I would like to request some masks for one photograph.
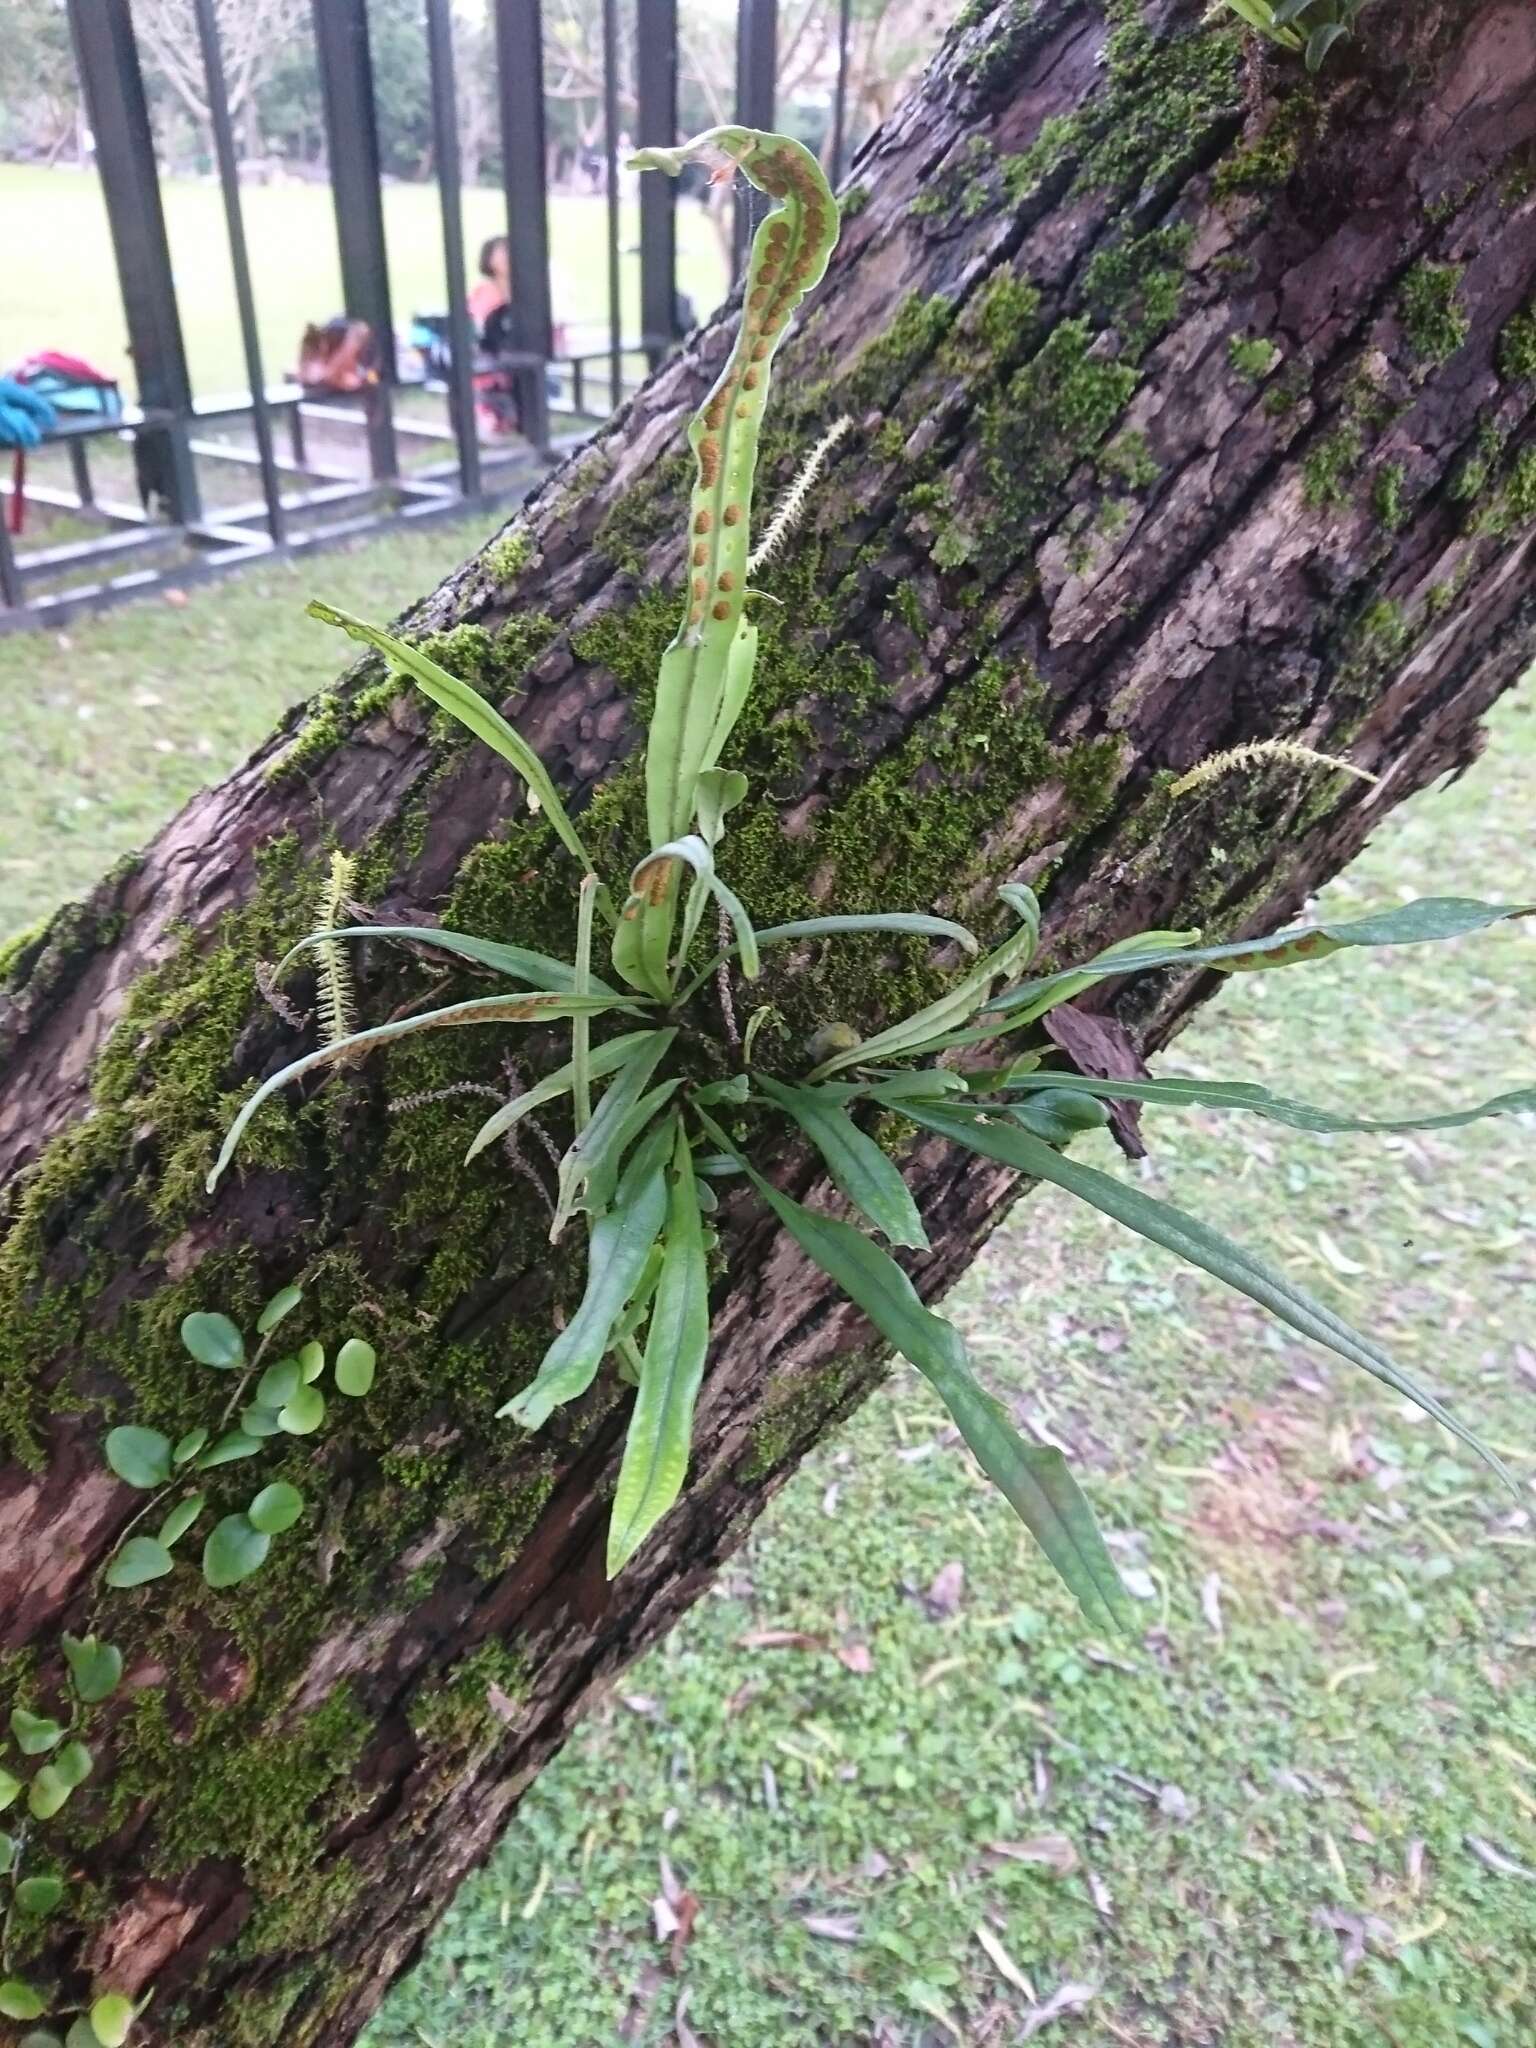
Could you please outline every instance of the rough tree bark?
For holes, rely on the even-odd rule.
[[[1413,0],[1368,12],[1316,82],[1200,20],[1204,0],[981,6],[859,164],[833,273],[788,352],[766,465],[771,482],[837,413],[857,423],[773,583],[757,701],[738,746],[760,804],[728,841],[727,871],[759,917],[935,904],[986,923],[998,881],[1045,877],[1052,953],[1175,922],[1250,934],[1271,927],[1356,851],[1386,807],[1477,755],[1480,715],[1532,655],[1531,542],[1536,505],[1536,13],[1522,0]],[[213,1595],[187,1570],[101,1610],[131,1679],[99,1719],[97,1777],[55,1825],[90,1887],[87,1924],[60,1917],[39,1966],[155,1995],[144,2038],[231,2048],[349,2043],[587,1700],[696,1598],[798,1457],[879,1379],[877,1349],[761,1216],[727,1205],[714,1341],[687,1495],[614,1586],[603,1583],[603,1524],[628,1397],[611,1381],[531,1441],[491,1415],[533,1367],[576,1271],[544,1244],[539,1202],[500,1158],[460,1164],[483,1104],[400,1099],[467,1079],[505,1083],[498,1033],[434,1034],[276,1108],[214,1203],[200,1181],[232,1100],[307,1042],[253,991],[252,972],[306,927],[329,844],[359,854],[357,891],[376,916],[430,917],[557,950],[569,945],[572,871],[502,765],[452,738],[365,662],[10,961],[0,1155],[11,1182],[0,1353],[10,1463],[0,1475],[1,1704],[54,1697],[59,1630],[82,1625],[92,1578],[137,1501],[103,1469],[98,1440],[112,1418],[183,1428],[204,1414],[207,1383],[174,1342],[190,1307],[250,1308],[302,1273],[310,1332],[367,1326],[384,1362],[367,1409],[284,1464],[328,1514],[245,1588]],[[410,615],[503,703],[581,804],[614,873],[640,850],[634,709],[673,623],[682,422],[727,346],[721,324],[698,337],[502,536]],[[923,961],[863,949],[802,960],[768,978],[784,1065],[829,1015],[862,1027],[935,982]],[[1009,1197],[1002,1177],[924,1144],[908,1162],[937,1249],[914,1270],[934,1296],[972,1259]],[[1223,745],[1277,733],[1351,756],[1381,784],[1270,767],[1172,804],[1168,776]],[[1118,990],[1115,1008],[1154,1047],[1209,989],[1191,975]],[[435,969],[376,944],[358,964],[366,1016],[424,998]]]

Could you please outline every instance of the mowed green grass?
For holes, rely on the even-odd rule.
[[[368,2048],[547,2048],[700,2042],[712,2048],[922,2048],[1012,2042],[1049,2001],[1075,1986],[1041,2038],[1085,2048],[1525,2048],[1536,2035],[1536,1187],[1536,1118],[1382,1140],[1311,1137],[1236,1117],[1149,1112],[1149,1187],[1241,1236],[1372,1330],[1505,1454],[1521,1489],[1514,1501],[1465,1452],[1371,1380],[1292,1341],[1243,1303],[1050,1192],[1022,1204],[950,1301],[984,1376],[1017,1413],[1070,1447],[1140,1600],[1141,1630],[1113,1644],[1094,1637],[956,1442],[924,1384],[904,1370],[789,1483],[721,1582],[573,1737],[367,2036]],[[280,707],[335,672],[335,645],[298,610],[310,588],[383,617],[468,551],[470,532],[439,529],[193,591],[182,610],[149,603],[47,638],[0,640],[0,691],[14,735],[0,843],[5,920],[36,916],[141,838],[188,789],[228,768]],[[1301,971],[1238,978],[1180,1040],[1162,1070],[1242,1077],[1383,1113],[1479,1098],[1536,1073],[1536,931],[1530,923],[1436,949],[1348,955]],[[1536,899],[1536,711],[1528,691],[1499,708],[1484,763],[1394,815],[1324,901],[1339,914],[1430,892]],[[656,1898],[697,1902],[690,1939],[657,1936]]]
[[[52,348],[83,356],[136,391],[100,185],[94,172],[0,165],[0,371],[35,349]],[[270,382],[293,370],[303,327],[343,310],[334,214],[328,185],[292,183],[245,188],[243,202],[266,377]],[[228,394],[247,387],[221,198],[216,182],[173,177],[162,182],[162,193],[190,371],[198,395]],[[601,197],[556,194],[548,205],[554,318],[568,325],[572,346],[604,347],[608,321],[606,203]],[[414,311],[442,311],[446,304],[440,209],[435,186],[391,183],[384,195],[393,315],[400,332]],[[704,318],[723,294],[726,267],[714,229],[696,203],[678,206],[679,283]],[[471,283],[481,240],[505,230],[505,202],[499,191],[482,187],[464,192],[462,213]],[[631,196],[621,207],[622,294],[625,338],[638,335],[638,208]]]

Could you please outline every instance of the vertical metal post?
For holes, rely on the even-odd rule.
[[[467,308],[461,196],[461,172],[450,0],[427,0],[427,24],[431,85],[434,152],[442,215],[450,352],[450,408],[457,449],[461,490],[466,498],[478,497],[481,486],[479,450],[472,390],[471,357],[474,344]]]
[[[0,604],[10,608],[21,608],[25,602],[23,580],[14,558],[9,529],[10,506],[0,502]],[[15,477],[12,488],[19,494],[21,487],[21,477]]]
[[[641,274],[641,330],[649,367],[655,370],[677,336],[676,289],[676,179],[651,173],[639,179]],[[637,0],[637,139],[641,146],[674,146],[677,140],[678,0]]]
[[[270,536],[275,545],[281,545],[285,536],[280,483],[267,404],[247,246],[244,235],[237,163],[213,0],[193,0],[208,95],[208,106],[222,193],[251,403],[251,411]]]
[[[380,159],[365,0],[313,0],[313,16],[346,315],[366,322],[372,332],[380,382],[368,393],[367,418],[372,473],[377,480],[398,474],[390,395],[396,372],[380,178]]]
[[[607,203],[607,255],[610,341],[609,352],[610,412],[618,409],[621,395],[622,352],[622,317],[620,264],[620,200],[618,178],[618,126],[619,122],[617,0],[602,0],[604,147]]]
[[[514,352],[534,360],[521,363],[516,371],[523,433],[540,453],[548,453],[549,421],[546,366],[553,349],[548,245],[541,0],[494,0],[497,44],[503,166],[507,211],[511,299],[509,324]]]
[[[844,167],[846,135],[846,100],[849,63],[849,46],[852,0],[839,0],[838,60],[834,95],[830,177],[829,181],[835,190],[841,179]]]
[[[738,124],[771,131],[775,123],[777,48],[777,0],[738,0],[736,115]],[[754,221],[754,191],[739,180],[736,186],[733,241],[737,274],[743,268]]]
[[[192,399],[144,87],[127,0],[67,0],[87,121],[92,131],[141,403],[146,411],[168,411],[177,416],[171,425],[141,432],[147,471],[164,490],[172,517],[184,526],[200,519],[200,500],[187,431]]]

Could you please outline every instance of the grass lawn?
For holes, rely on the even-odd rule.
[[[102,195],[95,172],[0,165],[0,219],[5,222],[4,261],[0,265],[0,371],[31,350],[50,347],[85,357],[135,390]],[[243,198],[266,376],[271,380],[293,369],[303,327],[342,310],[334,217],[328,185],[292,184],[246,187]],[[220,193],[216,182],[174,177],[161,185],[193,388],[200,395],[222,394],[246,387]],[[607,323],[606,202],[596,196],[554,195],[549,202],[554,317],[572,329],[572,345],[603,346]],[[391,183],[384,194],[394,325],[403,331],[413,311],[442,310],[446,303],[440,214],[435,186]],[[715,232],[696,203],[678,206],[679,282],[703,318],[720,299],[726,276]],[[502,194],[481,186],[463,193],[464,230],[471,271],[483,239],[506,228]],[[625,337],[639,334],[638,207],[629,199],[620,211]]]
[[[1097,1642],[952,1437],[926,1386],[904,1370],[784,1491],[726,1577],[573,1738],[367,2037],[368,2048],[582,2048],[618,2042],[715,2048],[922,2048],[1015,2042],[1057,2001],[1043,2039],[1091,2048],[1526,2048],[1536,2036],[1536,1343],[1536,1118],[1384,1140],[1311,1137],[1253,1121],[1151,1111],[1149,1185],[1256,1244],[1377,1333],[1505,1453],[1524,1489],[1518,1506],[1452,1442],[1372,1381],[1291,1341],[1244,1304],[1049,1192],[1022,1205],[951,1300],[981,1370],[1004,1398],[1073,1449],[1143,1608],[1138,1638]],[[0,688],[29,788],[0,827],[5,920],[35,916],[137,839],[193,784],[226,768],[280,705],[334,671],[335,643],[297,611],[309,587],[382,616],[448,566],[469,540],[441,529],[195,591],[184,609],[133,608],[52,639],[0,640]],[[1347,955],[1304,973],[1241,977],[1181,1040],[1163,1070],[1245,1076],[1383,1113],[1489,1095],[1536,1070],[1536,930],[1521,925],[1429,951]],[[1468,778],[1397,813],[1326,899],[1336,913],[1428,892],[1535,897],[1536,715],[1529,692],[1499,709],[1489,758]],[[656,1898],[675,1885],[698,1903],[690,1939],[659,1935]]]

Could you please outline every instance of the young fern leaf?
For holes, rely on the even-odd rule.
[[[617,1174],[619,1159],[647,1118],[637,1116],[654,1073],[677,1036],[676,1027],[669,1026],[644,1035],[608,1087],[591,1118],[564,1155],[559,1166],[557,1207],[550,1231],[551,1242],[557,1240],[570,1216],[582,1205],[595,1214],[606,1206],[602,1180],[611,1168],[610,1185]],[[680,1084],[674,1081],[660,1084],[670,1094]],[[586,1202],[582,1202],[583,1189],[589,1190]]]
[[[570,964],[533,951],[434,926],[425,927],[382,925],[344,926],[308,934],[289,950],[273,972],[279,979],[305,950],[328,941],[347,939],[393,939],[431,947],[494,969],[510,978],[543,990],[573,992],[576,972]],[[589,985],[596,993],[619,994],[593,974]]]
[[[1104,1100],[1126,1099],[1156,1105],[1242,1110],[1296,1129],[1320,1133],[1394,1132],[1452,1128],[1499,1115],[1536,1112],[1536,1085],[1522,1087],[1465,1109],[1385,1119],[1337,1113],[1294,1099],[1275,1096],[1260,1084],[1178,1079],[1159,1080],[1097,1079],[1060,1069],[1012,1077],[1000,1087],[1003,1094],[1068,1093]]]
[[[845,1196],[892,1244],[925,1250],[930,1247],[917,1206],[899,1170],[873,1139],[857,1126],[830,1088],[788,1086],[759,1074],[756,1084],[766,1098],[788,1113],[819,1152],[833,1182]]]
[[[573,1063],[567,1063],[499,1108],[480,1129],[466,1154],[466,1163],[515,1127],[525,1117],[544,1104],[572,1091],[575,1079]],[[644,1042],[654,1036],[651,1030],[623,1034],[593,1050],[589,1062],[590,1079],[601,1078],[621,1067]]]
[[[911,1104],[901,1112],[917,1124],[1029,1176],[1054,1183],[1134,1231],[1243,1293],[1299,1334],[1336,1352],[1414,1403],[1473,1449],[1513,1489],[1513,1481],[1495,1453],[1398,1367],[1388,1353],[1272,1267],[1219,1232],[1137,1188],[1070,1158],[1026,1131],[928,1106]]]
[[[476,999],[360,1031],[298,1059],[264,1081],[241,1107],[224,1140],[221,1150],[205,1182],[211,1194],[235,1153],[241,1136],[262,1103],[279,1089],[321,1067],[420,1031],[486,1023],[541,1023],[570,1017],[583,1008],[593,1015],[629,1006],[611,996],[538,993]]]
[[[1021,884],[1006,885],[997,893],[1020,918],[1020,930],[974,965],[952,989],[918,1012],[857,1045],[835,1053],[813,1069],[807,1079],[817,1082],[847,1067],[911,1055],[927,1049],[932,1041],[966,1024],[986,1002],[995,983],[1031,959],[1039,939],[1039,905],[1032,891]]]
[[[737,1161],[793,1239],[867,1317],[882,1337],[928,1379],[944,1402],[971,1451],[1029,1529],[1090,1620],[1111,1629],[1127,1624],[1130,1604],[1088,1506],[1058,1450],[1024,1444],[998,1404],[972,1377],[962,1339],[952,1325],[925,1307],[902,1268],[873,1241],[846,1223],[803,1208],[756,1172],[706,1114],[700,1117],[710,1138]]]
[[[759,949],[801,939],[818,939],[837,935],[883,933],[907,936],[930,936],[955,941],[972,957],[979,953],[978,941],[966,928],[953,921],[929,914],[898,912],[819,917],[799,920],[759,930],[756,935]],[[733,946],[715,955],[679,992],[678,1002],[686,1001],[708,982],[718,969],[736,957],[740,947]]]
[[[718,875],[710,846],[697,834],[688,834],[656,849],[632,871],[629,895],[621,912],[613,946],[614,969],[631,987],[667,999],[672,985],[668,953],[672,929],[672,921],[650,915],[675,898],[675,875],[682,862],[692,867],[698,880],[713,894],[732,923],[744,974],[751,980],[760,972],[757,937],[744,906]]]
[[[319,956],[316,1006],[324,1044],[335,1045],[355,1030],[355,1003],[349,959],[334,930],[347,904],[351,901],[355,886],[356,864],[354,857],[337,850],[332,852],[329,874],[321,889],[316,916],[316,929],[307,937]]]
[[[1389,911],[1354,920],[1290,927],[1264,938],[1239,940],[1201,947],[1198,934],[1144,934],[1118,943],[1079,967],[1064,969],[1003,992],[986,1005],[990,1014],[1021,1012],[1012,1023],[1024,1023],[1100,978],[1170,966],[1187,967],[1211,965],[1224,972],[1261,971],[1318,959],[1347,948],[1436,942],[1458,937],[1502,921],[1536,915],[1536,904],[1490,904],[1472,898],[1423,898]]]
[[[724,369],[687,429],[696,471],[689,502],[687,590],[679,631],[662,657],[646,752],[648,832],[654,848],[676,842],[691,830],[698,776],[717,761],[749,691],[757,635],[743,617],[750,549],[750,517],[758,440],[775,351],[804,295],[820,281],[837,238],[840,215],[816,157],[793,139],[744,127],[717,127],[676,149],[646,149],[631,159],[631,167],[677,175],[689,163],[703,161],[727,175],[735,168],[777,202],[753,237],[745,278],[742,321]],[[667,960],[676,913],[678,876],[674,865],[662,894],[634,911],[647,928],[643,940],[623,942],[653,963]]]
[[[666,1217],[668,1198],[665,1168],[673,1147],[675,1118],[655,1126],[636,1148],[619,1181],[612,1208],[595,1222],[591,1235],[585,1292],[575,1315],[547,1350],[535,1380],[496,1412],[530,1430],[539,1428],[555,1407],[578,1397],[591,1385],[605,1352],[621,1337],[617,1327],[634,1297],[644,1289],[651,1257]]]
[[[669,1119],[673,1140],[662,1261],[644,1346],[640,1382],[629,1425],[611,1516],[607,1549],[607,1575],[614,1578],[678,1497],[687,1470],[694,1408],[707,1354],[709,1331],[708,1279],[702,1220],[687,1135],[680,1116]]]
[[[409,643],[316,599],[305,607],[310,615],[373,647],[431,699],[506,760],[526,782],[558,837],[588,874],[595,873],[593,863],[571,821],[557,789],[538,755],[504,718],[474,690]]]
[[[572,1020],[572,1084],[574,1124],[578,1137],[591,1118],[591,1057],[590,1016],[579,1012]],[[596,877],[583,876],[578,899],[578,925],[575,968],[575,994],[591,994],[592,982],[591,963]]]

